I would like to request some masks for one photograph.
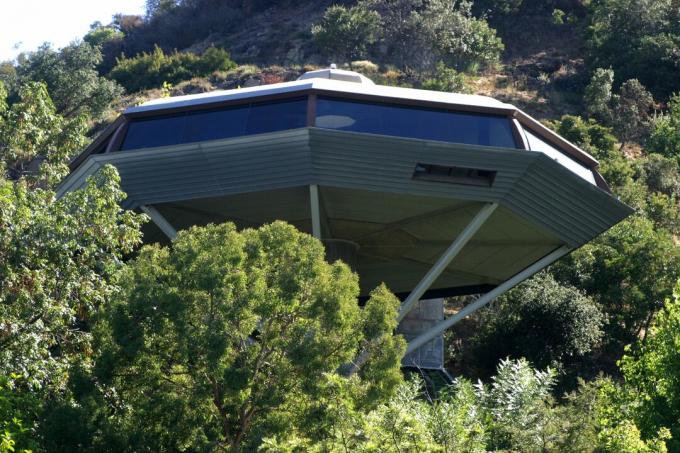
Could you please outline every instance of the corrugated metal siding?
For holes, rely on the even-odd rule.
[[[313,128],[308,128],[239,138],[160,148],[118,152],[93,156],[66,180],[60,189],[60,194],[80,187],[87,176],[106,163],[114,164],[121,174],[123,189],[130,195],[124,206],[133,208],[139,205],[220,196],[312,184],[329,187],[346,188],[451,199],[500,202],[514,212],[551,232],[571,246],[581,245],[627,216],[630,209],[603,191],[583,180],[542,154],[511,149],[490,148]],[[496,170],[497,175],[492,187],[469,186],[411,179],[416,163]]]
[[[517,176],[522,174],[530,162],[526,153],[522,151],[478,147],[411,139],[402,139],[369,134],[310,129],[310,144],[314,151],[312,156],[314,173],[318,184],[338,187],[385,191],[416,195],[480,201],[499,201],[511,187]],[[450,184],[412,179],[416,163],[421,163],[493,170],[499,171],[492,187],[484,187]]]
[[[630,208],[602,190],[571,174],[546,156],[540,155],[538,159],[533,163],[524,176],[520,178],[502,202],[511,209],[538,224],[555,232],[572,247],[577,247],[587,242],[626,217],[632,212]]]

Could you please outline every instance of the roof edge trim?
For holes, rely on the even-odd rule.
[[[599,161],[591,155],[547,127],[521,110],[517,108],[515,116],[521,124],[544,139],[551,142],[578,162],[585,165],[595,171],[599,166]]]

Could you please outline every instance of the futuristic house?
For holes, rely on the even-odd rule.
[[[363,296],[383,281],[404,300],[399,319],[406,318],[402,329],[410,340],[407,360],[423,366],[441,367],[441,333],[460,319],[524,279],[597,236],[630,214],[631,210],[612,196],[598,169],[598,161],[513,106],[486,97],[382,86],[352,72],[330,69],[310,72],[293,82],[155,100],[127,110],[71,164],[71,174],[60,187],[60,194],[79,188],[88,176],[107,163],[118,167],[127,196],[124,207],[147,212],[153,221],[145,232],[145,241],[171,240],[178,229],[211,222],[232,221],[240,227],[257,226],[280,218],[325,241],[329,259],[342,258],[360,274]],[[482,293],[480,299],[444,321],[441,300],[409,313],[423,299]]]

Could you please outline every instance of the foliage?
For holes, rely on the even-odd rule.
[[[110,104],[122,94],[122,90],[115,82],[99,76],[96,68],[102,60],[101,52],[98,47],[91,45],[87,42],[76,42],[56,51],[46,44],[20,59],[20,63],[17,70],[21,82],[41,82],[45,83],[56,107],[58,113],[66,117],[75,117],[82,114],[90,115],[96,118],[100,118]]]
[[[367,408],[389,395],[400,380],[399,362],[404,346],[402,338],[393,336],[399,301],[382,286],[375,289],[363,310],[357,305],[358,279],[344,263],[326,264],[321,242],[279,221],[256,230],[237,232],[232,224],[196,227],[180,232],[171,249],[147,245],[125,270],[119,281],[124,290],[106,308],[97,329],[100,344],[95,377],[120,398],[121,418],[128,417],[130,440],[154,449],[181,449],[183,444],[205,449],[210,445],[236,449],[254,447],[262,437],[283,433],[296,426],[319,432],[325,418],[323,407],[317,404],[326,382],[323,375],[336,374],[339,366],[351,360],[362,347],[368,351],[368,360],[359,371],[354,405]]]
[[[635,172],[633,167],[626,157],[616,146],[617,139],[613,136],[610,128],[600,125],[592,118],[585,120],[580,117],[565,114],[560,120],[552,124],[555,130],[561,135],[592,155],[600,161],[600,171],[607,182],[613,187],[615,192],[621,187],[631,184]]]
[[[421,0],[401,0],[397,1],[377,0],[360,0],[360,7],[377,12],[380,18],[380,29],[379,42],[384,49],[383,57],[386,61],[395,62],[402,69],[429,72],[433,72],[437,63],[441,60],[446,66],[461,70],[473,70],[497,64],[504,45],[484,20],[475,18],[471,11],[471,3],[464,1],[451,2],[442,0],[425,1]]]
[[[497,299],[491,308],[485,310],[481,316],[482,329],[474,336],[472,349],[465,359],[467,363],[473,363],[489,374],[495,367],[499,360],[507,356],[515,358],[525,357],[540,367],[551,366],[560,368],[587,354],[599,344],[603,334],[604,316],[592,299],[573,287],[561,285],[548,273],[542,273]]]
[[[206,76],[215,71],[224,71],[235,68],[236,64],[229,58],[229,53],[225,50],[213,47],[208,48],[201,56],[186,52],[176,52],[166,55],[160,47],[156,46],[151,53],[143,53],[131,58],[120,58],[109,75],[127,89],[128,93],[144,89],[160,87],[165,81],[172,84],[198,76]]]
[[[644,437],[653,436],[664,428],[670,429],[673,437],[671,445],[673,450],[680,448],[680,377],[677,372],[680,367],[680,301],[680,284],[677,284],[673,300],[668,300],[663,308],[655,317],[649,328],[650,330],[645,340],[635,347],[628,349],[620,364],[627,385],[633,390],[636,403],[636,418]]]
[[[638,164],[639,168],[639,173],[638,177],[643,180],[650,190],[656,192],[660,192],[671,197],[676,196],[680,196],[680,168],[676,159],[670,158],[657,154],[650,154],[639,160]]]
[[[91,316],[116,290],[114,275],[124,254],[130,252],[140,241],[140,217],[130,211],[123,211],[118,203],[125,197],[118,187],[119,179],[113,167],[106,167],[95,177],[89,179],[85,187],[56,200],[53,191],[29,188],[25,181],[13,182],[0,179],[0,307],[0,376],[20,375],[31,386],[40,386],[60,379],[72,361],[79,361],[89,339],[87,324]]]
[[[27,453],[37,450],[39,446],[35,439],[35,434],[33,424],[36,418],[39,404],[39,399],[32,393],[19,391],[18,387],[22,386],[22,381],[18,375],[5,376],[0,375],[0,453]]]
[[[619,95],[615,99],[615,106],[613,110],[613,127],[622,143],[622,146],[627,143],[635,141],[639,141],[647,135],[651,126],[651,113],[654,103],[652,96],[637,79],[632,79],[627,81],[621,86]]]
[[[597,68],[594,72],[590,81],[585,90],[584,97],[587,113],[592,117],[604,124],[611,124],[613,119],[610,105],[613,95],[614,71],[610,69]]]
[[[613,128],[616,134],[621,141],[621,149],[627,143],[634,141],[639,141],[647,135],[650,130],[652,120],[651,111],[654,106],[653,97],[637,79],[631,79],[622,84],[618,94],[614,94],[612,86],[614,75],[612,70],[597,69],[585,91],[584,99],[588,113],[596,119]]]
[[[680,13],[677,2],[670,0],[596,0],[589,3],[589,24],[586,37],[587,51],[587,62],[591,68],[613,68],[620,81],[637,78],[659,98],[664,98],[680,88],[678,83],[677,72],[680,67],[680,24],[678,20]]]
[[[107,74],[113,67],[116,61],[116,57],[120,55],[124,49],[124,44],[125,34],[119,29],[112,25],[103,25],[99,22],[95,22],[90,27],[90,31],[83,36],[83,41],[100,50],[102,58],[97,67],[100,74]]]
[[[326,10],[320,23],[312,27],[312,34],[317,44],[325,53],[333,58],[340,58],[342,62],[349,62],[351,67],[351,61],[365,57],[368,47],[374,44],[377,38],[379,15],[374,11],[370,11],[362,7],[347,8],[340,5],[333,5]]]
[[[466,85],[466,81],[464,76],[454,69],[446,67],[442,62],[437,63],[435,75],[433,78],[428,79],[423,82],[422,87],[424,89],[439,91],[464,93],[469,92],[469,88]]]
[[[53,186],[68,172],[67,163],[68,159],[84,146],[86,140],[84,135],[86,128],[84,117],[66,118],[58,114],[47,92],[45,84],[30,82],[20,88],[18,101],[8,108],[5,102],[6,93],[0,81],[0,167],[7,179],[16,180],[23,177],[30,185]]]
[[[669,297],[675,282],[680,275],[680,249],[667,231],[655,229],[651,220],[634,215],[587,244],[552,267],[560,279],[582,289],[596,301],[609,318],[609,323],[606,329],[608,341],[619,346],[631,342],[646,329],[654,313],[661,308],[665,299]]]
[[[664,156],[674,158],[680,160],[680,94],[676,94],[669,101],[667,113],[659,116],[654,119],[651,134],[647,144],[648,149]]]
[[[481,395],[484,405],[494,420],[490,446],[495,449],[502,449],[511,448],[518,451],[532,451],[543,442],[544,431],[547,426],[546,408],[549,403],[550,391],[555,381],[555,372],[550,369],[543,371],[533,369],[525,359],[515,361],[503,360],[499,363],[497,374],[492,378],[492,382],[489,388],[481,387]]]

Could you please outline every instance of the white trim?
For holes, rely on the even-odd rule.
[[[378,85],[374,85],[320,78],[313,78],[275,84],[228,90],[220,90],[204,93],[151,100],[141,105],[127,108],[125,114],[144,112],[156,110],[214,103],[225,101],[253,98],[270,95],[299,92],[314,89],[344,93],[371,95],[390,98],[445,103],[453,106],[458,105],[516,110],[514,106],[507,104],[486,96],[440,92],[436,91]]]

